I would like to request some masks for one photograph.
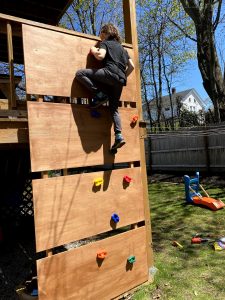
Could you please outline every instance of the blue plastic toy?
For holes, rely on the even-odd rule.
[[[206,191],[199,182],[199,172],[196,172],[196,177],[191,179],[188,175],[184,175],[185,189],[186,199],[187,203],[195,204],[200,205],[206,206],[211,209],[213,210],[217,210],[224,207],[225,205],[221,200],[217,200],[213,198],[210,197]],[[203,191],[205,195],[204,197],[200,194],[199,189],[199,188]]]
[[[199,195],[201,197],[200,193],[199,192],[199,172],[196,172],[196,177],[192,179],[187,175],[184,175],[185,189],[186,201],[189,203],[193,203],[193,196],[195,196]],[[189,190],[193,189],[193,191],[192,192]]]

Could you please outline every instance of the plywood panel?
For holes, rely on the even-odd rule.
[[[140,159],[139,142],[139,129],[137,124],[133,129],[130,125],[130,121],[133,115],[137,114],[137,110],[130,108],[121,108],[120,111],[124,136],[127,143],[118,152],[115,156],[111,155],[109,150],[114,141],[114,136],[112,128],[111,118],[107,107],[103,107],[97,110],[101,115],[100,119],[91,117],[90,109],[81,105],[77,105],[48,103],[28,102],[29,137],[30,139],[31,159],[32,171],[39,171],[96,165],[132,161],[137,161]]]
[[[107,300],[117,296],[134,287],[148,280],[148,273],[146,249],[145,240],[146,236],[145,227],[143,227],[97,242],[93,243],[37,261],[39,296],[39,300],[70,300],[83,299],[87,300],[91,299],[96,300],[96,299]],[[96,261],[96,252],[103,249],[107,251],[107,256],[100,266]],[[128,269],[127,258],[131,255],[135,255],[136,259],[132,269]]]
[[[101,172],[87,173],[62,177],[34,180],[33,185],[35,220],[36,244],[37,252],[41,251],[104,232],[138,222],[144,220],[143,191],[140,168],[134,168],[130,169],[125,169]],[[98,188],[94,187],[93,182],[95,178],[104,178],[104,184]],[[112,213],[119,214],[120,220],[116,225],[110,222]],[[130,176],[133,180],[129,185],[124,184],[123,179],[124,175]]]
[[[91,95],[74,80],[75,74],[78,69],[94,67],[98,69],[102,65],[92,56],[89,53],[91,46],[96,45],[96,40],[91,40],[89,35],[88,38],[76,36],[27,25],[23,25],[23,41],[26,81],[27,94],[53,95],[57,96],[74,97],[87,97]],[[136,84],[134,71],[129,77],[127,87],[125,87],[120,100],[136,101],[135,96]],[[133,57],[133,50],[127,49],[131,58]]]

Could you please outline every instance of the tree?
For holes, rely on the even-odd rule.
[[[88,34],[97,35],[99,34],[99,31],[103,23],[110,22],[114,23],[119,27],[123,23],[122,5],[122,1],[118,0],[113,1],[105,0],[74,0],[60,22],[60,26],[80,32]]]
[[[174,79],[178,73],[182,72],[186,62],[193,57],[193,52],[190,43],[184,42],[186,38],[174,24],[169,20],[179,18],[179,11],[175,5],[174,0],[160,0],[156,1],[140,0],[138,3],[138,23],[139,45],[142,86],[142,92],[145,103],[145,107],[148,107],[148,102],[153,99],[155,100],[155,108],[151,116],[151,111],[149,111],[149,117],[157,121],[157,125],[160,130],[161,119],[165,117],[162,114],[162,97],[163,91],[170,95],[171,116],[170,123],[172,128],[174,128],[174,110],[172,98],[171,89]]]
[[[219,60],[216,47],[215,36],[215,32],[220,21],[222,4],[222,0],[180,0],[181,3],[185,11],[190,17],[193,21],[195,26],[197,47],[197,56],[199,68],[202,76],[203,82],[204,87],[209,96],[212,101],[214,106],[215,116],[216,121],[220,123],[220,110],[225,109],[225,80]]]

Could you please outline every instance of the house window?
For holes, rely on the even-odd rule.
[[[194,99],[194,103],[196,103],[196,99]]]
[[[191,102],[191,98],[189,98],[189,102]]]
[[[192,106],[190,106],[190,111],[192,111]]]
[[[196,109],[195,105],[194,107],[193,105],[193,111],[197,110]]]

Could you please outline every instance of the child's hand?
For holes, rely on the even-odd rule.
[[[94,46],[93,45],[90,49],[90,53],[94,55],[97,51],[98,49]]]

